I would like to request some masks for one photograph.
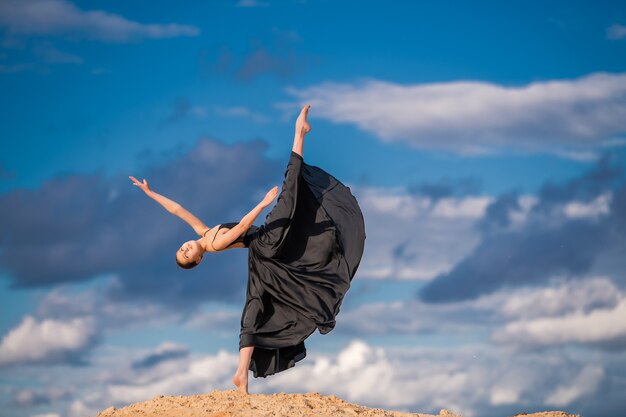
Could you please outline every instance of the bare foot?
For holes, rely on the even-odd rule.
[[[233,383],[237,386],[238,391],[248,394],[248,372],[246,371],[242,373],[237,372],[232,378]]]
[[[311,127],[307,120],[308,112],[311,106],[307,104],[302,109],[296,121],[296,134],[300,134],[303,136],[307,134],[311,129]]]

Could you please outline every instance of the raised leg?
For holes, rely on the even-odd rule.
[[[251,357],[255,346],[248,346],[240,349],[240,354],[238,368],[235,374],[232,378],[233,383],[237,386],[238,391],[248,394],[248,374],[250,365]]]
[[[294,141],[292,150],[296,153],[303,157],[303,149],[304,137],[311,129],[311,127],[307,120],[308,112],[310,108],[310,105],[305,105],[302,109],[297,119],[295,129]]]
[[[256,251],[266,257],[274,257],[279,251],[289,229],[290,223],[293,218],[301,175],[301,165],[303,161],[303,149],[304,137],[311,129],[306,119],[308,112],[310,106],[306,105],[302,110],[296,122],[296,130],[292,150],[287,168],[285,172],[285,177],[281,192],[278,197],[276,204],[266,218],[265,224],[260,227],[258,231],[258,237],[251,243]]]

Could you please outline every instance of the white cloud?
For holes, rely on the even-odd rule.
[[[490,404],[497,406],[500,405],[511,404],[515,404],[519,399],[519,392],[513,389],[506,387],[495,387],[492,391],[490,395]]]
[[[502,300],[502,303],[497,310],[507,318],[520,319],[520,318],[529,319],[544,317],[564,316],[578,311],[587,312],[600,308],[614,308],[620,301],[620,290],[611,280],[605,277],[595,277],[584,280],[572,280],[563,282],[559,285],[549,287],[531,288],[522,288],[516,291],[509,290],[494,295]]]
[[[453,219],[464,218],[473,219],[477,219],[483,216],[488,205],[492,202],[493,198],[484,196],[478,197],[473,197],[469,196],[464,198],[442,198],[435,203],[432,209],[432,216]]]
[[[227,117],[231,117],[246,118],[258,123],[266,123],[270,120],[267,117],[244,106],[236,106],[230,107],[214,106],[214,110],[218,115]]]
[[[336,395],[350,402],[376,407],[413,412],[435,412],[442,408],[470,417],[489,414],[490,406],[517,405],[520,411],[527,409],[531,403],[535,407],[543,405],[546,391],[564,381],[567,374],[562,371],[566,358],[553,355],[512,358],[502,351],[494,351],[484,347],[471,347],[451,349],[442,347],[432,348],[415,347],[396,349],[376,347],[360,339],[354,339],[334,355],[314,355],[310,360],[297,364],[295,368],[265,381],[252,381],[251,388],[255,393],[259,384],[261,392],[317,392]],[[590,387],[588,392],[593,392],[597,387]]]
[[[519,207],[515,209],[509,211],[508,216],[511,223],[511,228],[519,228],[523,226],[528,217],[530,213],[532,208],[537,204],[538,200],[535,196],[525,195],[518,198],[518,203]]]
[[[166,38],[182,36],[196,36],[201,32],[197,27],[173,23],[165,24],[144,24],[129,20],[121,16],[101,10],[81,10],[72,3],[65,0],[5,0],[0,3],[0,25],[6,26],[11,34],[37,35],[42,34],[66,35],[72,38],[77,37],[98,40],[108,42],[126,42],[149,38]]]
[[[83,59],[76,55],[62,51],[61,51],[48,43],[44,43],[34,47],[33,51],[37,55],[43,59],[45,63],[58,64],[69,64],[80,65],[83,63]]]
[[[413,335],[436,333],[453,335],[457,337],[495,329],[499,332],[511,323],[529,322],[540,319],[555,318],[561,320],[573,314],[591,314],[617,308],[623,297],[619,289],[610,279],[603,277],[594,277],[584,280],[565,280],[556,277],[552,286],[509,289],[505,289],[473,299],[460,302],[442,303],[426,303],[417,299],[400,301],[365,303],[350,309],[343,309],[337,327],[337,331],[360,336],[388,335],[392,334]],[[525,347],[528,341],[521,338],[516,338],[507,341],[513,344],[518,343]],[[583,327],[581,333],[586,333]]]
[[[301,100],[296,104],[311,103],[314,117],[324,118],[337,123],[351,123],[387,142],[402,142],[421,149],[443,149],[461,153],[481,153],[510,149],[529,151],[568,152],[579,152],[598,147],[626,131],[626,73],[615,74],[600,72],[569,80],[536,81],[524,86],[507,86],[481,81],[459,81],[403,85],[369,78],[354,84],[327,82],[304,89],[289,88],[287,92]]]
[[[0,366],[19,363],[71,363],[96,346],[103,334],[113,331],[138,329],[144,329],[148,326],[159,326],[179,322],[185,314],[171,311],[155,303],[117,303],[103,298],[101,289],[92,289],[72,293],[66,289],[67,285],[61,285],[48,292],[41,301],[34,316],[26,315],[19,324],[5,335],[0,344]]]
[[[18,326],[10,331],[2,340],[0,344],[0,365],[24,363],[46,363],[62,361],[73,354],[79,354],[95,342],[96,335],[95,321],[93,317],[74,318],[67,321],[48,319],[38,320],[27,314]]]
[[[218,387],[225,387],[234,388],[230,379],[235,372],[239,355],[220,350],[217,354],[194,358],[190,360],[174,360],[162,363],[160,367],[150,369],[142,374],[128,373],[126,378],[120,378],[121,374],[111,375],[112,382],[108,384],[105,395],[108,402],[112,404],[125,404],[140,401],[159,395],[181,395],[193,392],[207,392]]]
[[[370,211],[377,214],[388,214],[407,221],[415,220],[419,214],[424,212],[430,208],[431,202],[430,198],[414,198],[402,188],[388,188],[358,187],[350,185],[354,194],[358,193],[359,204],[366,207]]]
[[[152,354],[162,354],[174,352],[187,352],[188,350],[186,346],[175,342],[165,341],[160,344],[153,350]]]
[[[158,366],[165,362],[179,359],[188,355],[189,353],[187,346],[177,343],[169,341],[165,341],[141,358],[132,363],[134,369],[148,368]]]
[[[555,317],[542,317],[533,319],[514,321],[507,324],[493,333],[492,338],[495,342],[523,347],[546,346],[558,346],[569,343],[594,344],[612,346],[617,345],[622,346],[626,345],[626,298],[622,295],[619,303],[611,308],[595,309],[589,312],[579,310],[563,316]]]
[[[74,400],[70,405],[67,412],[67,417],[77,417],[94,416],[105,407],[94,406],[88,406],[84,401],[80,400]]]
[[[362,262],[357,273],[360,278],[379,279],[389,278],[398,279],[428,280],[451,269],[453,265],[469,253],[478,242],[479,236],[474,227],[475,222],[483,216],[492,198],[487,196],[472,196],[436,199],[424,196],[409,194],[404,188],[388,188],[366,187],[348,184],[359,201],[360,206],[366,219],[366,231],[368,238]]]
[[[406,301],[376,302],[363,304],[351,309],[342,310],[340,320],[337,326],[337,331],[352,334],[356,334],[362,337],[387,334],[413,335],[431,333],[453,333],[458,337],[461,333],[474,332],[479,328],[491,325],[493,320],[489,318],[493,310],[491,305],[475,301],[471,302],[430,304],[415,300]]]
[[[598,382],[612,376],[604,374],[603,364],[594,363],[588,371],[579,374],[579,370],[590,366],[589,355],[573,355],[567,352],[547,352],[512,355],[507,351],[487,346],[426,347],[420,344],[403,347],[388,347],[376,346],[362,339],[352,339],[336,351],[323,354],[309,347],[306,357],[293,368],[268,378],[253,378],[250,373],[250,392],[254,394],[318,392],[324,395],[335,395],[347,401],[363,405],[403,411],[437,413],[439,409],[445,408],[467,417],[503,415],[496,407],[508,406],[512,414],[534,408],[544,407],[552,401],[571,401],[597,391],[599,384],[595,383],[586,388],[581,388],[581,382],[592,377]],[[144,349],[115,348],[111,350],[113,364],[102,357],[104,368],[75,377],[62,370],[66,383],[74,381],[83,392],[76,392],[65,414],[69,417],[92,415],[112,405],[118,408],[159,395],[187,395],[234,388],[230,379],[236,370],[238,355],[221,350],[213,354],[195,354],[161,363],[157,367],[133,369],[134,358],[145,354]],[[584,393],[573,392],[572,387],[579,387]]]
[[[41,317],[64,319],[88,315],[96,318],[99,328],[106,330],[132,329],[137,327],[142,328],[148,325],[162,325],[178,322],[185,315],[166,308],[158,304],[144,301],[140,303],[130,302],[117,302],[107,299],[102,295],[106,293],[106,285],[114,285],[117,280],[114,276],[104,287],[77,292],[70,291],[67,285],[59,285],[46,294],[41,301],[37,309],[36,314]]]
[[[496,355],[493,359],[494,364],[494,368],[487,373],[493,380],[485,390],[485,396],[491,406],[501,406],[527,403],[530,398],[534,398],[534,401],[541,401],[544,399],[535,397],[544,393],[540,387],[542,378],[547,378],[537,366],[526,366],[526,360],[518,360],[515,358],[510,358],[507,364],[506,355]],[[540,366],[544,366],[548,369],[552,368],[556,366],[552,358],[547,360]],[[560,375],[555,379],[560,380]]]
[[[582,162],[594,162],[598,160],[601,154],[597,151],[591,150],[563,150],[555,149],[553,153],[566,159]],[[610,139],[605,140],[607,141],[603,141],[602,146],[607,147],[611,147],[611,143],[615,146],[621,146],[621,144]]]
[[[607,38],[612,39],[622,39],[626,38],[626,26],[618,24],[614,24],[612,25],[606,29],[606,34]]]
[[[221,335],[228,335],[232,333],[232,329],[240,327],[241,309],[235,310],[222,309],[220,310],[205,312],[200,312],[191,316],[189,320],[185,323],[185,328],[217,331]]]
[[[604,369],[601,367],[588,365],[583,368],[579,374],[570,382],[559,386],[552,392],[548,395],[545,401],[548,404],[559,406],[563,406],[567,405],[581,397],[587,394],[591,394],[595,392],[605,375]]]
[[[20,389],[14,392],[12,398],[13,403],[22,407],[31,406],[35,406],[45,404],[49,404],[55,401],[71,397],[74,391],[74,388],[62,387],[56,387],[52,386],[50,387],[46,387],[35,389]]]
[[[563,209],[565,215],[570,218],[593,218],[608,214],[610,211],[609,206],[611,202],[612,195],[609,191],[600,195],[590,202],[582,202],[574,201],[566,204]]]
[[[40,379],[48,384],[61,377],[65,386],[75,386],[73,396],[62,415],[69,417],[77,417],[94,416],[100,411],[111,406],[120,408],[134,402],[146,401],[158,395],[190,395],[209,392],[215,389],[234,389],[231,379],[237,368],[238,354],[228,352],[221,350],[213,354],[192,354],[173,358],[159,362],[157,366],[135,368],[134,364],[139,360],[154,352],[182,348],[178,343],[165,342],[151,349],[126,347],[110,345],[100,346],[89,367],[83,367],[67,369],[58,367],[47,369]],[[57,403],[50,406],[62,406]]]
[[[236,7],[265,7],[270,5],[266,2],[261,1],[257,0],[239,0],[236,5]]]
[[[293,392],[323,392],[336,395],[349,401],[387,407],[412,406],[424,400],[428,404],[433,398],[436,405],[450,404],[449,395],[472,390],[467,386],[468,378],[463,371],[442,367],[436,374],[431,364],[427,372],[418,371],[419,365],[410,362],[403,367],[399,360],[390,360],[384,348],[372,346],[357,338],[334,355],[321,355],[308,351],[306,359],[298,363],[296,367],[266,379],[250,377],[250,393]],[[102,404],[103,408],[110,405],[122,406],[131,402],[141,401],[159,395],[176,395],[210,391],[214,389],[233,389],[231,378],[236,369],[238,356],[221,350],[214,355],[207,355],[177,361],[166,368],[150,369],[141,374],[113,370],[103,381],[107,388],[98,390],[102,395],[82,405],[91,406]],[[462,415],[472,417],[471,412]]]
[[[374,348],[361,340],[354,340],[339,353],[335,362],[324,356],[316,361],[312,369],[312,378],[302,383],[310,390],[322,389],[331,381],[337,382],[342,381],[346,383],[342,391],[344,396],[351,399],[370,397],[383,396],[375,394],[377,390],[387,391],[393,382],[394,372],[391,364],[387,359],[383,348]],[[360,376],[351,380],[350,376]]]

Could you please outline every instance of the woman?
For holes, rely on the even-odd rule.
[[[277,193],[277,187],[272,188],[258,205],[237,223],[224,223],[211,229],[177,203],[150,190],[146,180],[140,182],[131,176],[133,183],[171,212],[186,221],[201,237],[184,243],[176,252],[176,262],[183,268],[195,267],[202,259],[205,252],[216,252],[233,248],[248,247],[248,277],[246,301],[241,318],[239,367],[232,379],[240,392],[248,393],[248,370],[252,370],[255,377],[264,377],[289,369],[306,356],[305,341],[317,328],[322,335],[334,329],[336,316],[363,254],[365,238],[364,220],[357,201],[346,186],[327,172],[303,161],[304,136],[311,130],[307,117],[310,106],[305,105],[297,119],[293,145],[281,192],[275,206],[266,217],[265,224],[258,227],[252,224],[263,209],[272,203]]]

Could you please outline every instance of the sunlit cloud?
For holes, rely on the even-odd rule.
[[[576,316],[584,321],[594,314],[600,316],[595,320],[612,319],[606,325],[617,322],[613,330],[618,337],[622,332],[619,324],[623,321],[617,318],[624,295],[612,280],[606,277],[591,277],[579,282],[574,282],[556,276],[551,284],[541,287],[531,287],[501,290],[475,299],[445,303],[426,303],[417,299],[365,303],[343,311],[337,327],[338,332],[360,337],[376,335],[405,335],[446,334],[456,337],[486,331],[494,334],[493,339],[510,346],[541,346],[535,340],[541,332],[539,326],[544,325],[556,331],[559,324],[575,320]],[[557,340],[558,336],[549,334],[549,329],[545,329],[546,346],[559,344],[593,342],[592,332],[587,331],[586,322],[580,322],[580,335],[587,335],[589,340],[577,339],[575,335]],[[607,328],[598,327],[598,338],[611,337]],[[536,328],[537,335],[530,334],[529,328]],[[563,327],[562,332],[569,332]]]
[[[493,334],[493,340],[498,343],[511,344],[522,347],[549,346],[561,346],[568,343],[593,344],[610,348],[623,348],[626,344],[626,298],[622,293],[620,303],[613,307],[602,309],[596,309],[590,312],[586,312],[578,310],[565,316],[555,317],[545,317],[511,322]]]
[[[626,186],[621,168],[606,160],[601,161],[586,173],[563,184],[546,183],[537,196],[524,199],[514,193],[502,195],[488,206],[485,215],[479,220],[479,227],[482,231],[479,244],[463,259],[456,263],[452,269],[434,278],[421,291],[422,300],[434,302],[459,301],[478,297],[504,287],[510,288],[530,285],[541,286],[555,276],[562,275],[574,279],[585,277],[592,273],[606,253],[620,253],[626,250],[626,240],[623,233],[626,198]],[[622,258],[613,256],[612,261],[613,266],[603,271],[612,275],[621,269]]]
[[[366,79],[353,83],[326,82],[305,88],[290,87],[286,91],[303,103],[310,103],[315,110],[314,116],[338,123],[352,124],[385,142],[400,142],[419,149],[445,150],[463,154],[481,154],[512,150],[527,152],[548,152],[559,155],[575,154],[577,158],[595,159],[588,152],[613,141],[626,132],[626,74],[599,72],[573,79],[538,81],[521,86],[501,85],[489,82],[469,80],[418,84],[399,84],[389,81]],[[279,107],[289,106],[283,102]]]
[[[86,39],[121,43],[137,41],[143,39],[156,39],[199,35],[200,29],[194,26],[174,23],[162,24],[145,24],[130,20],[122,16],[102,10],[82,10],[74,4],[66,0],[5,0],[0,3],[0,25],[5,26],[11,35],[61,35],[74,39]]]
[[[0,366],[25,363],[57,363],[62,362],[79,363],[83,362],[82,353],[94,344],[98,335],[94,317],[78,317],[65,321],[50,319],[37,320],[29,315],[24,317],[21,323],[4,336],[0,344]]]
[[[351,189],[357,198],[366,219],[366,232],[368,237],[362,262],[357,273],[359,278],[429,280],[441,273],[449,270],[461,259],[469,253],[478,242],[479,234],[475,227],[476,222],[481,219],[493,198],[485,195],[445,196],[431,197],[421,190],[408,191],[404,188],[389,188],[369,187],[352,184]]]

